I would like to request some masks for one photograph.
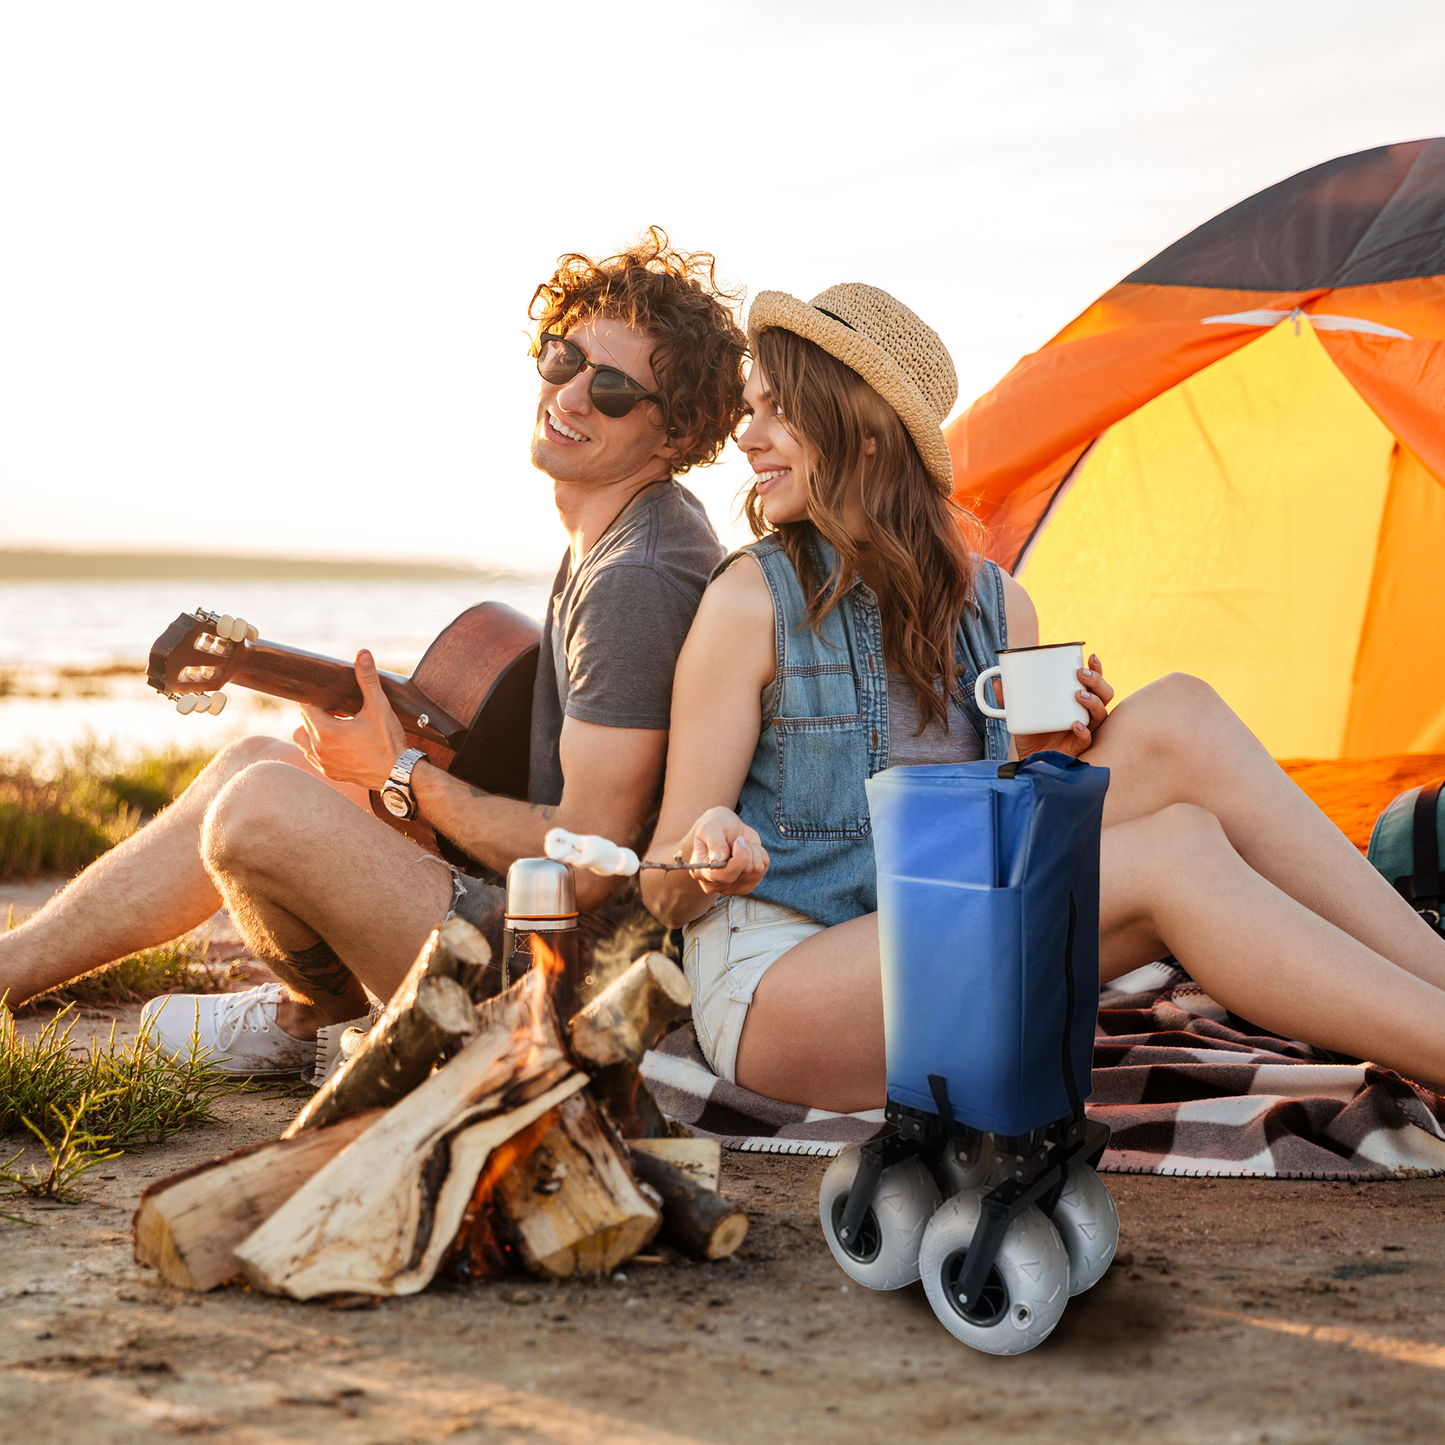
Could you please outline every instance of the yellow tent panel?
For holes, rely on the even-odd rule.
[[[1122,697],[1169,671],[1185,671],[1207,679],[1277,758],[1363,755],[1433,746],[1445,723],[1410,698],[1440,698],[1439,686],[1413,690],[1398,674],[1403,618],[1419,616],[1421,580],[1393,584],[1392,550],[1431,548],[1436,564],[1402,568],[1414,580],[1445,572],[1445,491],[1404,451],[1323,350],[1306,316],[1287,320],[1112,425],[1080,463],[1017,572],[1039,611],[1041,641],[1085,638]],[[1404,642],[1414,667],[1440,667],[1440,650],[1427,658]]]
[[[1406,447],[1396,444],[1390,488],[1380,534],[1372,591],[1354,675],[1354,687],[1342,756],[1365,757],[1394,752],[1445,752],[1445,490]]]

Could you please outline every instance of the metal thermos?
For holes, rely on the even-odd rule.
[[[562,965],[551,991],[558,1017],[564,1022],[576,1010],[578,923],[573,868],[543,857],[517,859],[508,870],[502,953],[502,985],[507,987],[535,965],[538,938],[561,959]]]

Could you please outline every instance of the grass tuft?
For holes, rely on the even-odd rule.
[[[184,938],[133,954],[77,978],[31,1000],[20,1011],[28,1014],[37,1004],[60,1003],[95,1008],[106,1008],[141,1002],[165,993],[209,994],[227,991],[232,983],[246,976],[245,969],[237,963],[225,964],[208,961],[209,935]]]
[[[82,1176],[97,1165],[119,1157],[124,1151],[105,1149],[111,1137],[97,1135],[81,1125],[87,1113],[99,1100],[87,1094],[81,1096],[67,1116],[57,1106],[51,1106],[59,1131],[54,1143],[27,1118],[24,1122],[40,1141],[49,1159],[50,1168],[42,1173],[31,1164],[26,1175],[15,1174],[10,1168],[22,1155],[16,1153],[0,1167],[0,1182],[8,1186],[6,1195],[76,1204],[81,1198],[77,1183]],[[7,1217],[25,1223],[32,1223],[12,1215]]]
[[[148,1023],[129,1044],[117,1044],[113,1022],[108,1042],[92,1041],[87,1051],[71,1044],[76,1019],[70,1004],[28,1039],[20,1034],[8,1006],[0,998],[0,1134],[27,1129],[52,1140],[63,1140],[65,1123],[84,1100],[87,1133],[120,1149],[167,1140],[183,1128],[217,1122],[211,1105],[221,1097],[250,1089],[215,1065],[194,1032],[187,1050],[170,1057],[163,1054]]]
[[[25,880],[47,872],[74,873],[129,836],[177,796],[213,756],[208,750],[166,750],[122,764],[113,751],[92,742],[75,746],[56,764],[44,768],[34,761],[0,760],[0,881]]]

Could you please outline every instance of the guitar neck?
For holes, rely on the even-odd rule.
[[[261,639],[240,644],[232,657],[230,682],[275,697],[312,705],[338,716],[354,716],[362,710],[362,695],[351,663]],[[466,739],[468,727],[429,699],[409,678],[379,670],[380,683],[390,705],[409,734],[457,751]]]

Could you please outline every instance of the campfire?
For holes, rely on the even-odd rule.
[[[561,1027],[554,1002],[571,994],[562,959],[540,932],[531,938],[536,965],[497,997],[482,998],[491,950],[477,929],[454,917],[433,933],[383,1014],[337,1074],[308,1102],[278,1141],[246,1148],[154,1183],[143,1193],[134,1220],[135,1257],[184,1290],[207,1290],[238,1275],[265,1292],[301,1299],[343,1294],[400,1295],[421,1291],[439,1274],[464,1281],[515,1271],[556,1278],[611,1271],[657,1241],[698,1259],[719,1259],[737,1250],[748,1230],[747,1216],[716,1192],[717,1144],[692,1138],[663,1117],[638,1070],[643,1055],[690,1006],[690,990],[677,965],[658,952],[644,954]]]

